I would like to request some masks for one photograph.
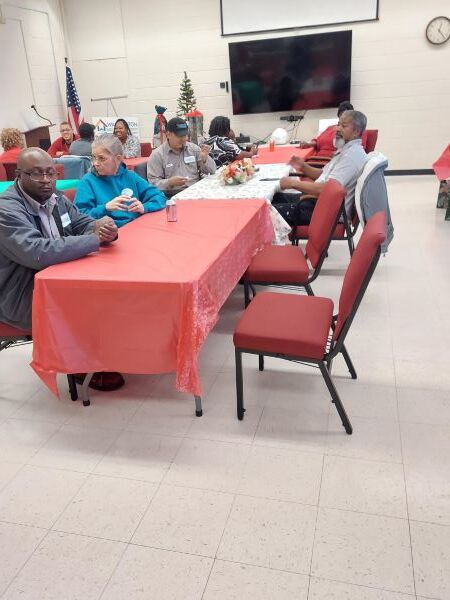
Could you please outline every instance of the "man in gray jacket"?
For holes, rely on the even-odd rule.
[[[52,160],[48,154],[39,148],[26,148],[19,156],[17,166],[17,177],[14,184],[0,195],[0,321],[25,330],[31,331],[31,319],[32,297],[35,273],[51,265],[76,259],[98,250],[101,244],[111,242],[117,238],[117,228],[112,218],[106,217],[96,221],[80,212],[61,192],[55,192],[56,173]]]

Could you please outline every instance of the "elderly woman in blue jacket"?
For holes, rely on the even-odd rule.
[[[132,171],[128,170],[123,163],[123,146],[117,137],[111,134],[104,134],[96,139],[92,144],[92,157],[93,169],[81,179],[76,193],[75,204],[81,212],[96,219],[106,216],[112,217],[117,226],[121,227],[145,213],[161,210],[165,207],[166,197],[162,192]]]

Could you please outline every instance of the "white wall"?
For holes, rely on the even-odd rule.
[[[58,0],[10,0],[6,3],[2,3],[2,11],[5,23],[0,25],[0,48],[1,56],[0,77],[2,91],[0,95],[0,127],[17,127],[23,131],[46,123],[37,118],[29,107],[34,104],[42,115],[57,123],[67,114],[65,103],[65,73],[64,69],[65,41],[62,29]]]
[[[222,38],[220,34],[220,17],[218,0],[106,0],[62,0],[65,16],[67,39],[71,54],[74,72],[85,115],[106,113],[106,103],[91,103],[91,98],[113,95],[128,95],[128,99],[115,102],[119,114],[134,114],[140,118],[142,139],[151,139],[155,103],[168,106],[168,116],[174,116],[183,70],[187,70],[193,82],[199,108],[204,112],[206,124],[217,113],[231,116],[233,130],[261,138],[281,124],[278,113],[232,117],[231,96],[219,88],[219,82],[229,80],[228,42],[349,28],[353,29],[353,66],[351,99],[355,106],[367,114],[370,128],[379,128],[378,148],[390,158],[390,168],[401,169],[428,168],[450,140],[450,42],[442,47],[434,47],[426,42],[424,32],[427,23],[434,16],[448,13],[449,0],[380,0],[380,18],[378,22],[360,23],[332,28],[303,29],[296,32]],[[306,140],[316,133],[318,119],[334,116],[334,110],[309,111],[296,136]]]

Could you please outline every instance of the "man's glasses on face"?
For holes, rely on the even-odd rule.
[[[108,161],[111,157],[112,156],[101,156],[103,155],[95,156],[93,155],[91,158],[91,163],[93,164],[97,163],[102,164]]]
[[[33,169],[29,171],[18,171],[18,172],[26,175],[33,181],[37,182],[44,181],[44,179],[55,180],[57,177],[57,173],[55,169],[50,168],[46,170]]]

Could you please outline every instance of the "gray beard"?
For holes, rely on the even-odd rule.
[[[334,145],[337,150],[339,150],[343,148],[345,144],[345,140],[343,138],[335,136],[334,140]]]

